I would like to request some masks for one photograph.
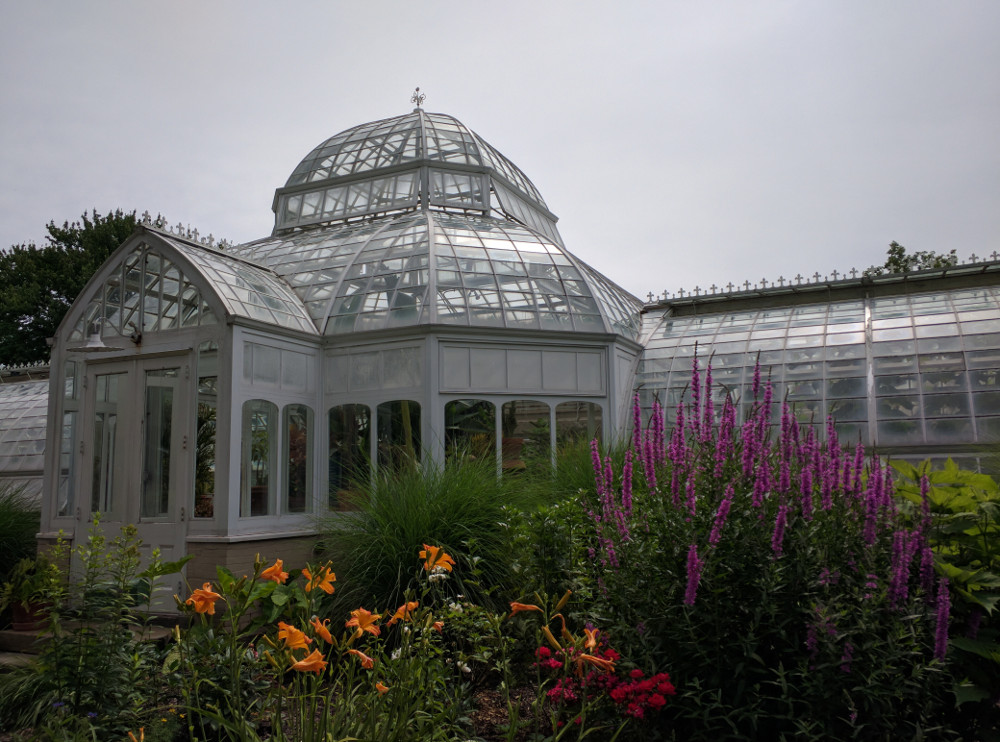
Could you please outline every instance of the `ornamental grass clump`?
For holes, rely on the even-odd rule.
[[[621,464],[593,447],[594,493],[583,508],[593,533],[587,565],[593,590],[593,615],[613,617],[616,647],[647,671],[668,665],[679,695],[661,713],[662,732],[693,739],[744,738],[911,738],[925,733],[946,737],[951,697],[948,602],[950,581],[928,575],[926,532],[901,518],[894,498],[892,472],[875,457],[867,458],[861,443],[842,449],[832,418],[819,429],[800,420],[790,403],[775,403],[771,383],[756,369],[744,420],[738,423],[738,400],[711,384],[711,363],[703,373],[696,357],[685,401],[678,404],[671,430],[657,401],[645,426],[637,426]],[[642,422],[637,396],[633,418]]]

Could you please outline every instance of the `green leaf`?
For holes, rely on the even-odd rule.
[[[989,691],[984,687],[967,680],[953,686],[953,690],[955,697],[956,707],[968,702],[978,703],[990,697]]]
[[[977,639],[973,639],[966,637],[956,637],[949,640],[951,645],[964,651],[969,652],[990,660],[996,663],[1000,663],[1000,644],[994,642]]]
[[[159,563],[154,565],[152,564],[144,571],[137,577],[154,579],[158,577],[180,572],[189,560],[193,559],[193,555],[189,555],[175,561]]]

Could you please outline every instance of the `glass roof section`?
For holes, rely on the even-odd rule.
[[[409,114],[356,126],[325,141],[306,156],[275,195],[276,233],[309,225],[418,208],[463,212],[496,213],[534,228],[561,245],[556,222],[537,189],[518,167],[455,118],[418,109]]]
[[[43,465],[49,380],[0,384],[0,472],[42,472]]]
[[[285,280],[299,296],[316,325],[328,335],[427,324],[611,333],[637,339],[641,302],[542,235],[516,222],[468,214],[416,211],[319,230],[305,230],[232,248],[237,255],[266,265]]]
[[[253,265],[218,250],[196,245],[156,232],[157,236],[180,253],[189,264],[181,265],[163,250],[142,242],[124,256],[86,306],[71,333],[70,340],[83,340],[99,326],[103,337],[128,336],[134,331],[159,332],[219,323],[219,319],[190,276],[196,271],[210,285],[229,314],[314,334],[316,329],[297,296],[276,276],[265,268]]]
[[[674,317],[666,309],[646,314],[644,351],[637,380],[647,407],[656,393],[668,410],[673,410],[689,384],[696,341],[700,359],[711,359],[714,380],[747,398],[756,358],[775,385],[774,400],[787,398],[801,421],[822,421],[833,414],[841,441],[862,440],[884,449],[943,450],[961,445],[991,443],[1000,439],[1000,288],[982,287],[892,297]]]

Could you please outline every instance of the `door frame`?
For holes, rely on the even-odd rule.
[[[140,542],[141,569],[150,563],[154,549],[159,549],[161,561],[176,561],[186,554],[187,523],[190,516],[193,486],[195,446],[193,442],[194,404],[191,376],[193,352],[185,352],[144,357],[87,360],[82,371],[82,394],[79,429],[82,459],[77,473],[76,492],[80,493],[76,515],[76,538],[83,539],[93,523],[96,446],[107,442],[96,440],[95,423],[101,405],[96,399],[99,389],[99,376],[118,375],[117,401],[105,410],[116,414],[109,510],[101,513],[99,529],[110,542],[125,524],[135,524]],[[170,399],[170,441],[168,450],[166,503],[158,513],[144,516],[142,504],[147,477],[147,393],[149,372],[176,370],[175,382],[154,385],[174,389]],[[152,609],[157,612],[171,612],[177,609],[170,595],[183,593],[184,570],[161,580],[160,584],[167,587],[154,597]]]

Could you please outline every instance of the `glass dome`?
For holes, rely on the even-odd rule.
[[[319,330],[328,335],[429,324],[606,333],[637,339],[641,302],[541,234],[517,222],[478,215],[419,210],[335,226],[295,232],[231,248],[237,255],[267,266],[285,280],[299,296]]]
[[[273,207],[276,215],[275,234],[304,226],[422,207],[448,211],[493,214],[518,221],[538,231],[557,244],[563,244],[555,225],[557,218],[548,209],[539,192],[519,168],[455,118],[417,108],[410,114],[356,126],[321,143],[299,163],[283,188],[277,190]]]

